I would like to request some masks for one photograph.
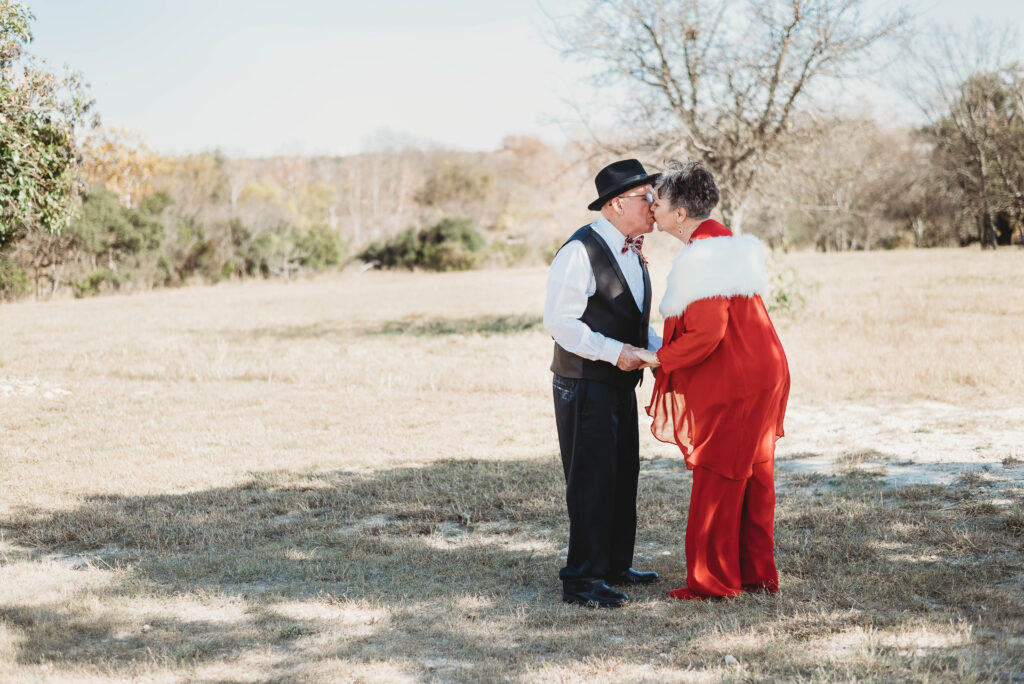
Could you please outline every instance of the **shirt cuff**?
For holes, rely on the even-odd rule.
[[[648,341],[648,351],[657,352],[663,345],[663,338],[655,330],[653,326],[649,326]]]
[[[625,343],[610,338],[606,338],[602,347],[600,356],[600,360],[605,361],[613,365],[616,365]]]

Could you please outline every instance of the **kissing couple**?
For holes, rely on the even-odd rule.
[[[768,289],[763,245],[754,236],[736,235],[710,216],[720,197],[712,174],[699,163],[670,162],[663,173],[648,174],[638,160],[626,159],[608,165],[594,178],[598,197],[587,207],[601,217],[573,233],[553,259],[547,283],[543,324],[555,341],[552,365],[555,418],[566,484],[569,536],[567,563],[559,572],[565,602],[587,606],[620,608],[630,597],[616,588],[658,583],[658,573],[633,570],[639,466],[639,431],[636,389],[647,367],[654,373],[653,395],[647,409],[654,437],[678,445],[693,476],[685,538],[686,584],[669,592],[672,599],[693,600],[736,596],[746,591],[778,592],[773,533],[775,500],[773,469],[775,441],[781,435],[791,381],[786,356],[763,302]],[[672,265],[659,309],[665,324],[661,337],[649,324],[653,293],[642,241],[654,229],[683,243]]]

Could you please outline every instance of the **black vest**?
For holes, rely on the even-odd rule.
[[[592,330],[619,341],[643,348],[647,348],[651,298],[651,285],[646,263],[642,264],[644,285],[643,310],[638,309],[634,298],[611,250],[605,241],[588,224],[575,232],[565,244],[578,240],[585,246],[596,281],[596,289],[580,319]],[[627,372],[604,361],[592,361],[567,351],[555,342],[551,371],[563,377],[590,379],[626,389],[633,389],[642,378],[643,370]]]

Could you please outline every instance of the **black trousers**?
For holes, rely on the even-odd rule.
[[[639,467],[639,438],[635,389],[621,389],[597,381],[567,378],[554,374],[553,389],[556,423],[566,484],[566,497],[570,526],[567,566],[558,573],[563,581],[604,577],[629,568],[632,564],[636,530],[636,502]]]

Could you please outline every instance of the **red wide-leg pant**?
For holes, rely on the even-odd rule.
[[[774,560],[773,530],[775,501],[773,461],[754,464],[751,476],[743,480],[731,480],[701,466],[695,466],[685,542],[687,587],[675,590],[669,594],[678,599],[698,599],[713,596],[736,596],[746,589],[761,588],[774,592],[778,587],[778,578]]]

